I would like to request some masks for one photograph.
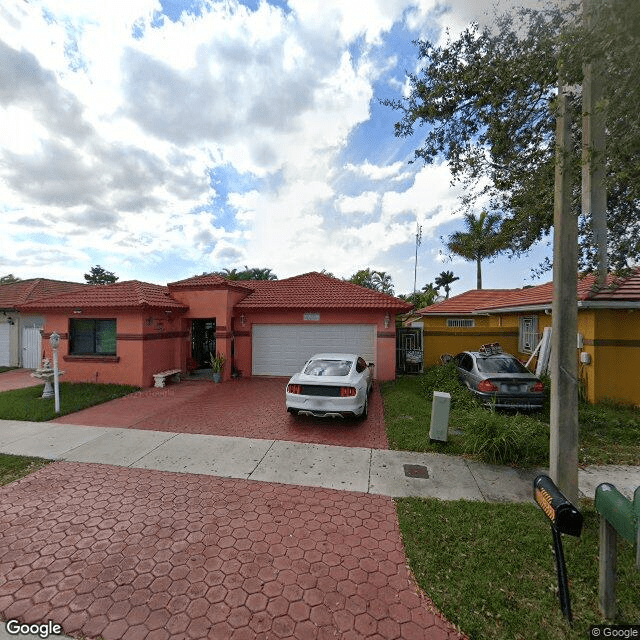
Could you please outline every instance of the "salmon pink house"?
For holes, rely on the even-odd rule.
[[[25,313],[37,313],[44,318],[43,343],[45,354],[51,356],[48,338],[55,330],[61,337],[59,353],[66,380],[152,386],[153,374],[172,369],[186,370],[207,366],[211,352],[225,355],[224,380],[233,376],[289,376],[298,371],[310,356],[318,352],[354,352],[375,363],[375,376],[382,381],[395,377],[396,315],[407,311],[412,307],[400,299],[314,272],[283,280],[232,281],[216,275],[198,276],[163,286],[137,281],[92,286],[31,302],[20,309]]]

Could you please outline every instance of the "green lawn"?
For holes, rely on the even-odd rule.
[[[14,370],[18,367],[3,366],[1,367],[0,368],[0,373],[3,373],[9,371]]]
[[[448,619],[474,640],[582,639],[588,637],[589,625],[605,623],[598,610],[598,515],[589,501],[580,504],[585,521],[581,538],[563,537],[563,541],[574,622],[573,629],[568,625],[561,612],[557,595],[557,581],[549,521],[535,504],[498,504],[463,501],[446,502],[433,499],[404,498],[396,500],[401,530],[410,567],[418,583]],[[635,552],[631,544],[622,540],[618,547],[618,580],[617,585],[618,623],[640,624],[640,573],[635,568]]]
[[[60,386],[60,413],[55,413],[54,398],[46,399],[41,398],[44,384],[0,393],[0,419],[6,420],[45,421],[68,414],[127,395],[138,390],[138,388],[126,385],[119,385],[88,383],[74,383],[62,382]]]
[[[50,463],[50,461],[38,458],[34,458],[4,454],[0,454],[0,486],[10,483],[38,470]]]
[[[479,405],[475,398],[458,380],[452,365],[431,368],[419,376],[405,376],[381,385],[384,400],[385,420],[390,448],[398,450],[439,452],[453,455],[467,455],[491,463],[524,466],[547,465],[549,456],[549,416],[548,399],[542,412],[523,414],[493,411]],[[612,404],[591,405],[582,403],[579,409],[580,433],[580,447],[579,456],[581,464],[617,464],[640,465],[640,410]],[[431,400],[434,390],[449,392],[452,398],[448,443],[431,443],[429,437],[431,413]]]

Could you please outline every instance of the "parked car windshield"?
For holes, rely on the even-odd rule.
[[[346,360],[335,360],[317,359],[308,363],[304,370],[304,374],[315,376],[347,376],[351,369],[353,362]]]
[[[492,356],[487,358],[477,357],[477,367],[479,372],[491,374],[500,373],[531,373],[517,359],[511,356]]]

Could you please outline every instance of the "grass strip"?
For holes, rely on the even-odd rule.
[[[582,639],[588,637],[589,625],[605,623],[598,610],[598,516],[589,500],[580,504],[586,522],[580,538],[563,537],[574,623],[571,628],[562,615],[557,594],[557,581],[549,521],[535,504],[503,504],[463,501],[442,502],[436,499],[403,498],[396,501],[400,525],[410,567],[418,583],[445,616],[473,640],[547,640]],[[635,570],[635,551],[629,543],[623,540],[618,544],[617,623],[636,624],[640,623],[640,573]]]
[[[52,462],[44,459],[4,454],[0,454],[0,485],[6,485],[27,475],[34,472]]]
[[[62,382],[60,386],[60,413],[55,413],[54,398],[42,399],[43,385],[8,391],[0,393],[0,420],[46,421],[127,395],[138,390],[137,386],[88,383],[76,383]]]
[[[505,411],[493,411],[480,405],[476,399],[458,380],[454,367],[449,365],[434,367],[417,376],[403,376],[381,385],[384,402],[385,421],[390,449],[442,453],[453,455],[467,455],[488,463],[521,466],[547,465],[549,458],[549,411],[548,400],[540,413],[520,413]],[[640,465],[640,410],[612,403],[587,404],[582,402],[579,407],[580,442],[579,457],[580,464],[607,464]],[[451,396],[448,443],[430,442],[431,399],[435,390],[448,392]]]

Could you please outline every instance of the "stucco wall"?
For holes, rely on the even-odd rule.
[[[59,350],[60,366],[65,372],[62,381],[128,384],[145,387],[153,385],[153,373],[172,368],[180,368],[177,356],[179,352],[178,344],[181,338],[179,333],[180,323],[178,319],[168,316],[161,311],[131,312],[85,312],[81,315],[71,315],[64,313],[48,313],[45,322],[43,345],[46,355],[52,357],[49,338],[54,330],[62,336]],[[74,356],[69,353],[69,342],[70,320],[78,317],[100,319],[116,318],[116,356]]]
[[[589,402],[599,402],[607,399],[640,405],[640,385],[636,372],[640,370],[640,310],[614,309],[580,309],[578,315],[578,331],[583,337],[583,348],[576,350],[579,376]],[[470,328],[446,328],[446,317],[424,317],[425,366],[436,365],[442,353],[450,353],[454,355],[460,351],[476,349],[481,343],[497,341],[501,343],[504,349],[525,361],[531,355],[519,351],[518,340],[520,317],[536,315],[538,319],[538,332],[541,336],[544,328],[552,326],[552,316],[540,311],[527,313],[498,314],[487,317],[474,317],[477,326]],[[587,352],[592,360],[589,364],[580,363],[580,351]]]
[[[483,343],[499,342],[507,352],[516,354],[518,347],[518,328],[511,322],[501,322],[499,317],[478,316],[473,318],[476,326],[467,328],[448,328],[446,322],[448,318],[469,318],[469,316],[451,316],[444,317],[438,316],[431,317],[424,316],[424,366],[429,367],[439,363],[441,355],[447,353],[454,355],[465,350],[477,350]]]
[[[589,313],[581,312],[578,316],[585,316],[585,342],[584,351],[591,353],[592,363],[579,367],[588,387],[590,400],[599,401],[608,399],[640,405],[640,385],[638,371],[640,371],[640,310],[612,309],[600,309]],[[591,335],[587,329],[588,325],[592,327]]]

